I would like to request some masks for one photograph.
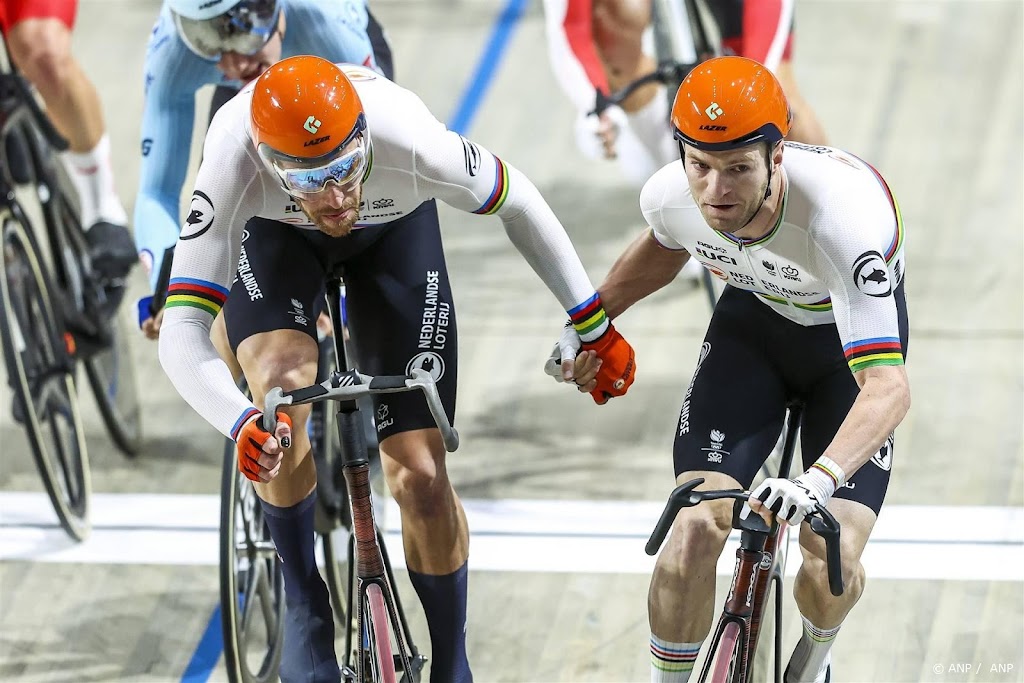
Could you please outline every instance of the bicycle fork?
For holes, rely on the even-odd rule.
[[[338,427],[343,445],[342,452],[351,456],[346,460],[343,470],[350,495],[353,534],[349,541],[349,556],[356,561],[349,563],[349,609],[356,609],[356,633],[360,639],[360,653],[365,647],[368,588],[372,585],[378,586],[384,599],[391,628],[386,633],[374,633],[376,638],[390,638],[392,631],[398,650],[393,664],[411,677],[415,675],[414,662],[422,666],[415,648],[408,643],[405,635],[408,631],[405,615],[397,595],[391,589],[392,581],[385,543],[375,524],[371,492],[369,462],[365,455],[365,438],[358,410],[342,410],[338,411]],[[356,662],[357,681],[369,680],[365,658],[361,655]],[[352,651],[352,629],[346,631],[346,658]]]

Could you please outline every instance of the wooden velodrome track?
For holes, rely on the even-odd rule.
[[[868,588],[834,645],[833,681],[1024,681],[1024,515],[1022,511],[1022,329],[1022,132],[1024,7],[1019,0],[801,0],[797,7],[796,72],[836,145],[854,151],[882,170],[900,199],[907,227],[913,410],[897,433],[895,467],[885,509],[866,557]],[[672,482],[670,447],[674,422],[708,317],[702,296],[676,283],[621,318],[618,325],[637,348],[640,373],[628,397],[600,408],[549,380],[539,370],[564,316],[508,242],[498,221],[441,210],[461,333],[459,425],[464,445],[451,459],[452,475],[469,511],[473,531],[468,646],[477,682],[643,681],[648,679],[646,595],[651,563],[642,546]],[[203,638],[217,601],[216,532],[222,439],[180,400],[157,363],[155,346],[139,338],[132,345],[144,396],[146,447],[136,462],[114,452],[85,389],[94,490],[94,535],[79,548],[64,540],[47,505],[22,432],[9,416],[10,391],[0,382],[0,681],[166,681],[191,680],[225,680],[216,653]],[[636,193],[611,164],[586,162],[574,148],[571,107],[556,86],[546,57],[540,2],[527,2],[520,17],[493,31],[504,4],[479,0],[374,0],[373,7],[391,37],[399,81],[418,92],[441,120],[451,121],[461,101],[470,136],[529,174],[561,217],[596,282],[642,225]],[[81,0],[74,47],[103,97],[122,196],[130,211],[136,188],[144,45],[159,4],[153,0]],[[800,631],[792,608],[784,627],[786,656]],[[413,627],[426,646],[426,627],[413,606]],[[132,294],[141,295],[145,283],[137,271]]]

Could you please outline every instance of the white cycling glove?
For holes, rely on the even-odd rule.
[[[552,350],[550,357],[546,361],[544,368],[545,373],[551,376],[558,382],[564,382],[561,366],[561,362],[565,360],[575,360],[582,347],[582,342],[574,326],[570,323],[564,327],[560,338]]]
[[[794,479],[771,478],[766,480],[752,492],[752,497],[763,501],[765,507],[775,512],[778,519],[794,526],[801,524],[810,513],[814,511],[817,504],[826,505],[837,489],[845,483],[845,474],[839,466],[823,455],[810,469]],[[752,511],[745,502],[740,515],[741,519],[746,519]]]

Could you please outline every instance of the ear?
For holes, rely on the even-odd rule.
[[[772,151],[772,157],[773,165],[777,166],[781,165],[783,157],[784,145],[784,141],[780,141],[776,143]]]

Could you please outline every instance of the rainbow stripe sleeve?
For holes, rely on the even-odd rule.
[[[259,414],[259,411],[253,407],[254,408],[249,408],[243,412],[234,424],[231,430],[231,439],[237,442],[239,434],[242,428],[253,415]]]
[[[200,309],[215,317],[223,306],[228,294],[228,289],[207,281],[189,278],[174,278],[169,281],[167,298],[165,304],[166,308],[185,306]]]
[[[593,342],[602,336],[610,324],[600,299],[599,294],[595,292],[592,297],[567,312],[572,323],[583,342]]]
[[[900,339],[892,337],[881,337],[861,340],[844,345],[844,352],[851,371],[856,372],[872,366],[891,365],[903,365],[904,361]]]
[[[495,179],[492,191],[488,198],[481,207],[472,212],[476,214],[489,215],[496,213],[502,206],[507,198],[509,190],[509,176],[508,169],[504,162],[495,155]]]

